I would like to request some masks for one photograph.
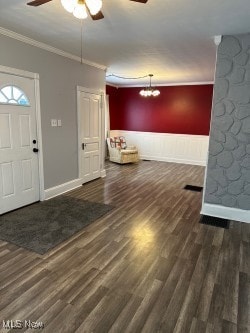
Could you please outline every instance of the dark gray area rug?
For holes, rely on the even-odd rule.
[[[0,239],[14,244],[35,252],[39,254],[43,254],[70,237],[111,210],[114,207],[104,204],[91,202],[66,196],[58,196],[58,197],[45,201],[28,206],[0,216]]]

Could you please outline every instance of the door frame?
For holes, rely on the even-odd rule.
[[[44,179],[43,153],[42,136],[41,118],[40,95],[40,89],[39,74],[26,71],[14,68],[4,66],[0,65],[0,73],[27,78],[33,79],[34,81],[35,104],[36,120],[36,125],[38,145],[39,152],[38,153],[38,164],[39,186],[39,200],[41,201],[45,200]]]
[[[81,130],[80,126],[81,122],[80,101],[80,96],[82,92],[85,93],[93,94],[98,95],[101,97],[101,146],[100,162],[101,172],[101,177],[105,177],[106,176],[106,172],[104,164],[105,158],[105,108],[104,110],[105,104],[105,93],[103,89],[97,90],[88,88],[80,86],[77,86],[77,124],[78,136],[77,140],[78,144],[78,177],[82,182],[83,185],[84,181],[81,177],[81,153],[82,149],[81,140]]]

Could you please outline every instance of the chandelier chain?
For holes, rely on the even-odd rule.
[[[131,80],[142,79],[148,77],[149,75],[142,76],[136,77],[127,77],[119,76],[115,74],[110,74],[106,76],[106,78],[110,77],[114,77],[127,80]]]
[[[160,95],[160,91],[159,90],[152,87],[151,83],[153,75],[154,74],[149,74],[144,76],[134,77],[125,77],[113,74],[108,74],[110,75],[106,75],[106,78],[111,77],[115,77],[120,79],[131,80],[142,79],[148,77],[149,77],[149,86],[144,88],[140,91],[140,95],[144,97],[156,97]]]

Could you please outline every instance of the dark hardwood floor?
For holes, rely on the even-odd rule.
[[[136,332],[151,333],[157,332],[168,333],[186,332],[199,333],[223,333],[250,332],[250,224],[231,222],[229,230],[199,224],[202,193],[183,190],[186,183],[203,187],[204,167],[170,163],[141,161],[138,165],[125,165],[107,164],[107,177],[89,183],[76,190],[67,193],[67,195],[92,201],[112,204],[115,209],[45,255],[41,256],[0,240],[0,332],[24,332],[77,333],[105,332],[120,333]],[[34,329],[2,329],[2,320],[27,320],[43,322],[45,326],[44,330]]]

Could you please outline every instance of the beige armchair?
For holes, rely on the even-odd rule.
[[[138,149],[134,146],[128,147],[126,144],[125,138],[123,137],[115,137],[113,138],[107,138],[107,142],[109,154],[109,157],[110,161],[115,162],[120,164],[131,163],[135,163],[139,161]]]

